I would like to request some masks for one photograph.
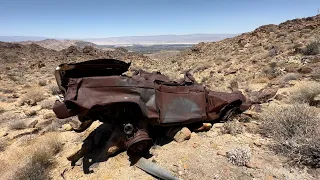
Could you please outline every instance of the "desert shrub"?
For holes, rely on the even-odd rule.
[[[23,102],[29,105],[33,105],[37,103],[38,102],[42,101],[45,97],[43,92],[41,90],[37,89],[31,89],[23,96],[22,100]]]
[[[295,89],[290,93],[290,102],[295,103],[304,103],[311,104],[313,100],[316,95],[320,94],[320,85],[319,83],[311,82],[307,82],[309,83],[304,83],[297,85]]]
[[[0,152],[4,151],[6,148],[8,144],[6,143],[8,142],[2,139],[0,139]]]
[[[0,118],[0,124],[2,123],[11,123],[15,121],[19,121],[20,119],[24,118],[24,115],[15,113],[7,113],[5,114],[0,114],[1,115]],[[8,125],[9,128],[9,124]]]
[[[60,143],[58,138],[49,136],[48,138],[44,138],[33,151],[25,158],[24,163],[21,163],[21,164],[14,173],[13,175],[13,179],[18,180],[23,180],[28,179],[37,180],[50,179],[50,175],[49,172],[54,162],[53,157],[54,159],[54,155],[58,153],[61,149],[62,148],[62,144]]]
[[[233,91],[239,90],[237,89],[239,88],[238,81],[240,80],[236,79],[232,79],[229,83],[229,88]]]
[[[317,39],[313,41],[308,44],[305,49],[304,54],[307,55],[315,55],[320,54],[320,39]]]
[[[21,137],[17,140],[19,146],[24,146],[28,145],[33,141],[36,139],[36,135],[34,134],[28,134],[30,135],[26,135]]]
[[[61,92],[58,86],[54,85],[52,85],[51,84],[50,89],[52,95],[57,95],[61,93]]]
[[[204,77],[201,79],[201,83],[206,83],[204,82],[208,81],[209,78],[208,77]]]
[[[50,152],[54,155],[58,153],[62,150],[63,145],[60,141],[60,140],[55,137],[57,136],[50,136],[49,138],[45,139],[46,143],[44,144],[46,144],[46,148],[49,149]]]
[[[44,100],[39,103],[42,108],[45,109],[52,109],[54,102],[54,100],[46,99],[48,100]]]
[[[16,120],[18,121],[13,121],[8,124],[8,128],[12,130],[16,130],[25,129],[27,127],[25,123],[21,120]]]
[[[280,75],[281,75],[282,72],[280,70],[277,66],[278,66],[276,62],[272,62],[267,65],[269,66],[262,69],[263,73],[264,76],[271,79],[272,78],[274,78]]]
[[[7,102],[8,101],[8,97],[6,96],[0,95],[0,102]]]
[[[251,151],[249,147],[245,146],[246,147],[240,147],[233,149],[225,154],[229,162],[233,164],[233,165],[242,166],[246,165],[250,160],[251,158]]]
[[[39,80],[38,83],[39,86],[46,86],[47,84],[46,80]]]
[[[222,133],[227,134],[235,135],[240,134],[244,132],[244,129],[241,123],[237,121],[232,121],[224,123],[221,130],[222,130]]]
[[[7,78],[14,82],[20,81],[19,80],[19,78],[14,74],[7,74]]]
[[[2,89],[1,87],[0,92],[1,92],[5,94],[9,94],[14,93],[14,90],[10,89]]]
[[[292,163],[293,162],[300,164],[304,164],[310,166],[316,167],[320,167],[320,120],[318,112],[313,108],[305,104],[292,104],[294,105],[279,106],[275,105],[273,106],[269,106],[261,115],[261,133],[266,136],[270,137],[274,139],[274,144],[271,146],[275,152],[285,155],[292,159]]]
[[[7,74],[7,78],[14,82],[19,83],[17,84],[21,84],[25,83],[24,72],[22,69],[14,69],[13,72],[11,72]]]
[[[6,110],[2,107],[0,107],[0,114],[4,113],[5,111]]]
[[[300,74],[296,73],[289,73],[285,74],[285,75],[281,77],[281,81],[288,82],[292,80],[296,80],[300,78],[302,76]]]
[[[23,164],[21,168],[20,166],[18,169],[13,176],[15,176],[11,179],[18,180],[27,180],[25,179],[33,180],[37,180],[50,179],[49,173],[47,169],[45,167],[49,165],[44,165],[40,163],[35,162],[31,160],[29,160]]]
[[[27,110],[29,111],[25,111],[25,115],[28,117],[31,117],[36,115],[37,113],[37,111],[33,110]]]
[[[312,74],[313,75],[311,75],[313,79],[318,80],[320,80],[320,69],[315,69]]]
[[[54,132],[58,130],[60,127],[61,129],[62,123],[59,121],[61,120],[55,120],[53,121],[49,124],[44,127],[43,126],[43,131],[46,132]]]

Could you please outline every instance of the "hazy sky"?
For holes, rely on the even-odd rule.
[[[37,36],[71,38],[90,38],[143,35],[178,34],[205,33],[240,33],[254,30],[258,26],[272,23],[277,24],[289,19],[311,16],[317,15],[317,9],[320,8],[320,0],[111,0],[0,0],[0,36]]]

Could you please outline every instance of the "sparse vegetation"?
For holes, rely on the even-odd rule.
[[[267,67],[263,69],[264,76],[269,78],[270,79],[277,77],[279,74],[279,73],[277,69],[277,64],[276,62],[273,62],[269,63],[268,67]]]
[[[8,142],[2,139],[0,139],[0,152],[4,151],[6,148],[8,144],[6,143]]]
[[[39,103],[42,108],[45,109],[52,109],[52,107],[54,103],[54,101],[49,99],[45,100],[44,100]]]
[[[233,149],[225,154],[229,162],[233,164],[233,165],[242,166],[246,165],[250,160],[251,158],[251,152],[250,148],[245,146],[246,147],[240,147]]]
[[[2,107],[0,107],[0,114],[4,113],[5,111],[6,110]]]
[[[241,123],[237,121],[232,121],[224,123],[222,129],[222,133],[227,134],[235,135],[240,134],[244,132],[244,129]]]
[[[238,83],[238,79],[232,79],[229,83],[229,89],[230,87],[231,91],[235,91],[238,90],[239,86]]]
[[[296,73],[289,73],[285,74],[285,75],[281,77],[281,81],[288,82],[292,80],[296,80],[300,78],[302,76],[300,74]]]
[[[39,80],[38,85],[41,86],[46,86],[47,85],[47,81],[45,80]]]
[[[23,136],[22,137],[18,139],[19,146],[24,146],[28,145],[33,141],[35,140],[37,136],[35,134],[32,134]]]
[[[305,50],[304,53],[306,55],[315,55],[320,54],[320,40],[318,37],[317,39],[311,42],[307,45]]]
[[[25,112],[25,115],[29,117],[35,116],[37,113],[37,111],[33,110],[29,110]]]
[[[318,83],[313,82],[309,82],[307,83],[303,83],[296,86],[296,87],[291,93],[290,97],[290,101],[293,103],[304,103],[311,104],[313,100],[316,95],[320,94],[320,84]]]
[[[57,64],[82,61],[102,57],[129,60],[133,60],[127,74],[134,73],[133,69],[142,69],[151,72],[160,72],[175,79],[183,78],[185,70],[191,69],[197,82],[202,82],[212,90],[226,92],[237,90],[246,91],[245,95],[249,98],[257,98],[257,104],[240,116],[237,121],[231,121],[224,124],[218,123],[206,132],[192,133],[190,141],[183,143],[168,143],[162,148],[152,148],[153,160],[161,162],[182,179],[222,179],[226,174],[219,166],[231,171],[227,176],[231,179],[262,179],[270,175],[277,178],[298,179],[318,179],[307,173],[315,170],[302,166],[304,171],[288,168],[286,159],[296,163],[319,168],[320,151],[319,119],[320,91],[319,55],[312,55],[319,49],[313,41],[319,30],[320,15],[307,20],[303,18],[296,21],[288,21],[279,26],[275,25],[259,28],[254,31],[221,41],[201,43],[188,50],[192,45],[164,45],[146,46],[134,45],[127,50],[119,49],[113,51],[97,49],[97,46],[83,48],[86,44],[77,44],[67,50],[55,51],[35,45],[22,45],[11,43],[0,42],[0,60],[3,64],[0,76],[0,122],[2,126],[0,130],[0,179],[58,179],[66,166],[65,161],[54,162],[63,142],[68,150],[60,154],[59,160],[65,158],[69,152],[77,150],[87,135],[102,122],[95,122],[85,133],[75,134],[64,131],[68,127],[63,125],[67,123],[78,128],[81,122],[76,118],[57,119],[52,107],[55,100],[54,95],[61,94],[52,73]],[[130,167],[121,166],[114,168],[92,168],[96,172],[90,175],[91,179],[99,179],[103,173],[105,179],[128,179],[124,172],[128,172],[135,179],[145,179],[142,171],[131,174]],[[64,173],[66,179],[82,177],[82,168],[78,167]],[[271,99],[258,97],[262,89],[277,89],[277,93]],[[269,145],[274,151],[287,158],[281,158],[265,148]],[[69,47],[68,42],[63,42],[58,50]],[[155,144],[160,146],[164,143],[160,137]],[[306,103],[295,108],[293,103]],[[46,138],[48,134],[54,134],[51,140]],[[122,162],[124,157],[120,155],[116,157]],[[214,159],[210,158],[216,152],[218,157]],[[250,159],[254,150],[254,160]],[[108,162],[98,162],[104,166]],[[241,145],[248,144],[252,149]],[[140,54],[148,53],[146,58]],[[249,168],[235,167],[245,165]],[[280,105],[272,108],[275,103]],[[56,138],[60,134],[62,139]],[[137,54],[131,51],[142,52]],[[305,81],[318,81],[308,83]],[[35,126],[39,131],[34,131]],[[259,133],[267,137],[261,137]]]
[[[26,157],[25,161],[15,172],[13,176],[13,179],[17,180],[21,180],[30,179],[37,180],[50,179],[50,175],[49,172],[54,162],[53,158],[55,154],[56,154],[61,151],[62,145],[57,137],[50,136],[42,139],[44,140],[41,142],[41,146],[39,146],[32,152]]]
[[[295,105],[277,106],[272,106],[268,108],[262,113],[261,117],[262,121],[261,128],[261,133],[266,136],[273,138],[275,142],[272,147],[278,153],[286,155],[292,159],[295,163],[308,165],[314,167],[320,167],[320,120],[318,112],[314,109],[306,104],[293,104]]]
[[[21,120],[19,120],[13,121],[15,120],[11,121],[8,125],[8,128],[12,130],[18,130],[25,129],[27,127],[25,123]]]
[[[23,103],[25,103],[29,105],[34,105],[38,102],[42,101],[45,97],[43,91],[39,90],[41,89],[34,88],[29,90],[28,91],[24,96],[22,99]]]
[[[56,85],[52,85],[51,84],[50,89],[52,95],[57,95],[61,93],[61,92],[58,86]]]
[[[7,88],[0,88],[0,92],[4,93],[5,94],[9,94],[14,93],[14,90]]]
[[[320,80],[320,69],[315,69],[313,73],[312,74],[312,78],[315,80]]]

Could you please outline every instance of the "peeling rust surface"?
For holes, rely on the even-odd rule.
[[[63,102],[55,102],[54,111],[58,118],[64,118],[76,115],[85,116],[95,120],[101,120],[98,116],[106,116],[102,119],[114,118],[121,119],[126,108],[133,108],[140,113],[142,119],[149,121],[150,124],[160,125],[165,125],[179,123],[185,124],[202,121],[212,121],[217,120],[223,108],[232,103],[237,102],[242,111],[247,109],[250,105],[241,92],[228,93],[211,91],[204,86],[197,83],[189,72],[186,73],[184,78],[175,82],[158,72],[149,73],[142,70],[135,71],[132,77],[121,75],[129,69],[130,64],[120,61],[107,59],[103,60],[99,59],[75,64],[64,64],[59,66],[56,71],[57,84],[65,90]],[[58,83],[64,82],[63,85]]]
[[[66,118],[72,116],[77,116],[82,123],[79,128],[72,128],[76,132],[82,132],[88,128],[94,120],[99,120],[105,125],[109,124],[119,130],[123,129],[123,132],[118,135],[114,135],[113,141],[121,142],[120,148],[126,149],[129,156],[142,154],[149,151],[153,144],[153,140],[150,135],[156,127],[179,126],[185,125],[198,127],[199,123],[209,122],[229,119],[232,114],[238,114],[248,109],[251,105],[240,91],[231,93],[211,91],[204,86],[196,82],[189,71],[185,73],[185,77],[177,81],[173,81],[159,72],[150,73],[142,70],[136,70],[131,77],[122,74],[128,70],[131,64],[112,59],[100,59],[74,64],[63,64],[56,68],[56,80],[60,89],[63,93],[63,97],[56,101],[53,110],[58,118]],[[92,148],[95,138],[89,138],[79,151],[74,154],[71,159],[76,160],[80,158]]]

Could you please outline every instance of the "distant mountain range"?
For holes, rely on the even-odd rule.
[[[210,42],[224,40],[222,39],[233,37],[237,35],[235,34],[189,34],[187,35],[167,35],[145,36],[135,36],[115,37],[103,38],[99,38],[83,39],[86,41],[94,43],[100,45],[127,45],[138,44],[142,45],[163,44],[196,44],[202,42]]]
[[[55,38],[56,40],[63,41],[67,44],[71,44],[79,40],[83,42],[87,41],[99,45],[129,45],[138,44],[142,45],[163,44],[196,44],[200,42],[209,42],[218,41],[236,36],[236,34],[189,34],[187,35],[166,35],[144,36],[129,36],[119,37],[97,38],[90,38],[74,40],[69,40],[61,38]],[[0,36],[0,41],[7,42],[36,41],[40,41],[47,40],[53,41],[52,38],[43,37],[27,36]]]
[[[0,36],[0,41],[5,42],[14,42],[29,41],[39,41],[47,39],[50,39],[45,37],[28,36]]]
[[[44,40],[36,41],[32,41],[32,40],[17,42],[24,45],[29,44],[33,44],[31,43],[37,44],[40,46],[44,47],[48,49],[51,49],[59,51],[63,49],[67,48],[71,46],[75,46],[79,48],[83,48],[85,46],[91,46],[96,48],[100,48],[96,44],[89,42],[77,40],[64,40],[50,39],[46,39]]]

